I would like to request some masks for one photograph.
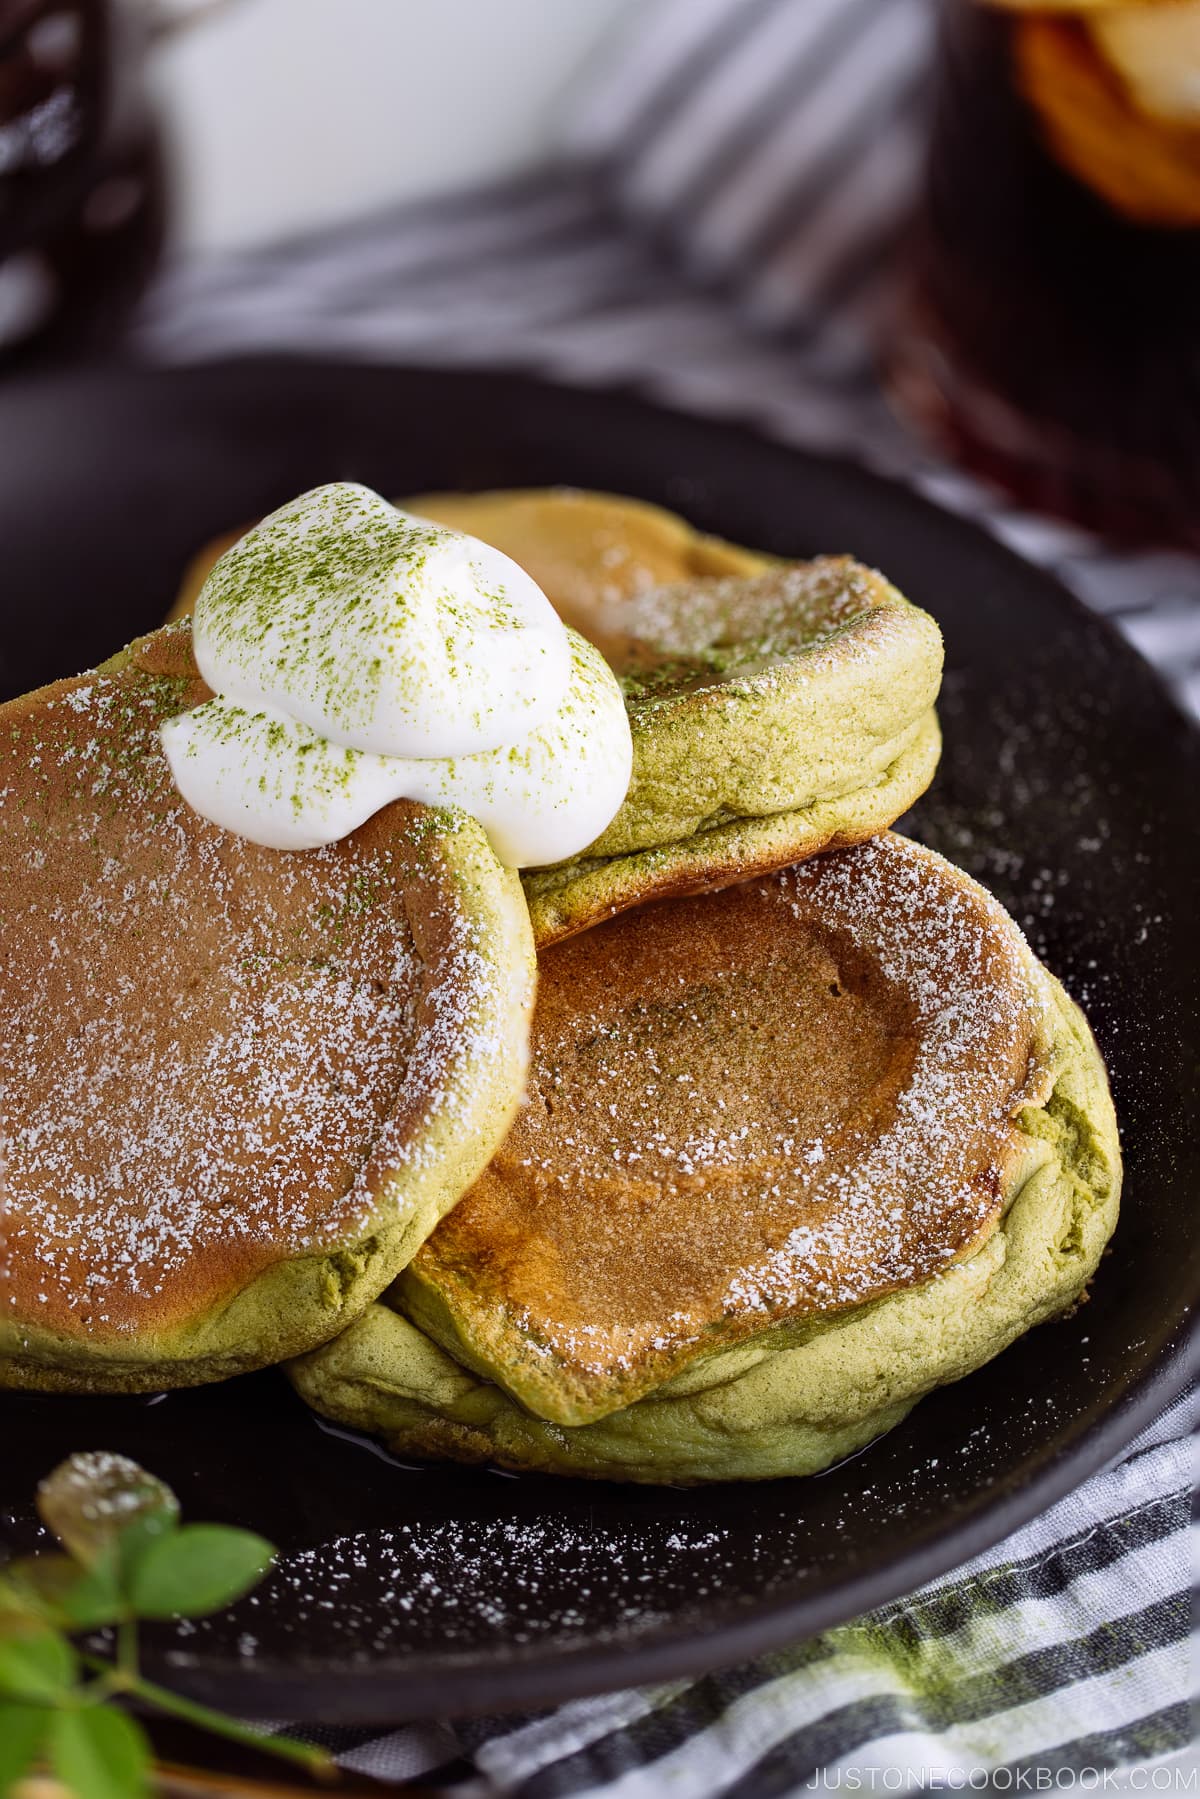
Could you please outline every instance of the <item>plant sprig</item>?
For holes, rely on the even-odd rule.
[[[318,1775],[333,1771],[325,1752],[284,1738],[265,1738],[238,1721],[145,1680],[139,1666],[138,1621],[203,1617],[226,1608],[260,1582],[275,1559],[272,1545],[249,1531],[219,1525],[181,1524],[179,1502],[169,1487],[124,1456],[95,1452],[70,1456],[41,1483],[37,1495],[38,1512],[62,1549],[11,1562],[0,1570],[0,1796],[7,1796],[34,1763],[44,1760],[75,1799],[149,1799],[152,1752],[144,1730],[122,1705],[127,1700],[299,1764]],[[110,1658],[85,1651],[71,1639],[106,1626],[115,1627],[115,1654]]]

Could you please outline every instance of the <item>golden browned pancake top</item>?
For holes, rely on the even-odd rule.
[[[929,1276],[972,1249],[995,1225],[1013,1152],[1013,1115],[1047,1088],[1026,946],[1011,921],[972,881],[920,847],[890,836],[715,895],[675,900],[633,911],[542,953],[528,1104],[486,1173],[420,1251],[405,1279],[406,1291],[447,1306],[463,1348],[535,1408],[569,1423],[628,1402],[686,1364],[700,1345],[727,1346],[777,1320],[861,1303]]]
[[[159,720],[208,696],[191,659],[189,628],[173,628],[141,641],[125,669],[65,681],[0,711],[0,1307],[9,1323],[92,1339],[186,1325],[283,1257],[335,1248],[364,1230],[387,1172],[405,1164],[413,1120],[426,1115],[454,1057],[456,1019],[479,970],[431,812],[419,805],[390,808],[346,840],[324,850],[290,855],[260,848],[206,823],[178,797],[158,743]]]

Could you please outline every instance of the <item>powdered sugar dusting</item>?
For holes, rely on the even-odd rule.
[[[592,630],[621,676],[634,717],[654,714],[683,694],[735,681],[742,694],[768,695],[778,688],[785,669],[789,688],[828,678],[830,663],[877,666],[881,658],[903,653],[919,615],[873,572],[845,557],[827,557],[782,567],[749,578],[742,576],[661,585],[617,603],[600,605]]]
[[[243,1653],[253,1657],[255,1612],[276,1621],[283,1615],[299,1641],[335,1643],[339,1659],[352,1664],[395,1650],[406,1637],[426,1632],[445,1650],[473,1646],[482,1636],[511,1646],[568,1637],[602,1621],[599,1636],[645,1627],[672,1614],[655,1606],[652,1588],[666,1563],[678,1563],[683,1596],[703,1600],[711,1561],[728,1548],[729,1531],[719,1528],[689,1531],[686,1541],[668,1521],[609,1534],[550,1515],[479,1520],[425,1518],[389,1529],[355,1532],[283,1557],[265,1587],[238,1608],[249,1638]],[[208,1650],[214,1629],[202,1622],[177,1632],[176,1666]],[[571,1600],[548,1609],[545,1595],[552,1571],[566,1565],[575,1570]],[[761,1558],[765,1574],[773,1561],[764,1535]]]
[[[815,1170],[809,1181],[830,1215],[794,1230],[760,1265],[731,1281],[726,1305],[776,1311],[813,1292],[829,1305],[855,1304],[882,1282],[895,1287],[922,1278],[963,1250],[996,1210],[1014,1119],[1024,1106],[1044,1096],[1048,1070],[1034,1043],[1047,1004],[1041,988],[1030,981],[1021,933],[992,898],[932,856],[894,837],[883,837],[848,852],[785,871],[779,883],[798,918],[817,912],[832,928],[844,930],[859,950],[876,958],[883,977],[913,998],[916,1054],[888,1127],[844,1168]],[[897,1227],[881,1236],[870,1275],[854,1275],[864,1228],[874,1231],[882,1214]]]
[[[167,633],[158,665],[85,678],[36,703],[9,706],[0,748],[0,976],[7,1014],[0,1066],[0,1321],[104,1338],[198,1314],[280,1258],[335,1248],[369,1229],[383,1180],[428,1154],[428,1123],[440,1113],[469,1110],[471,1071],[502,1050],[487,1001],[498,985],[447,874],[442,846],[455,821],[414,807],[395,812],[346,843],[300,855],[265,851],[203,823],[176,794],[157,741],[160,719],[203,697],[180,633]]]
[[[489,1172],[423,1249],[413,1271],[443,1290],[468,1341],[479,1322],[495,1358],[497,1314],[523,1361],[566,1364],[581,1379],[620,1377],[622,1401],[664,1379],[716,1328],[722,1344],[752,1335],[776,1320],[856,1304],[935,1274],[978,1243],[997,1217],[1014,1148],[1014,1117],[1048,1093],[1043,996],[1020,932],[989,896],[939,858],[897,837],[885,837],[742,887],[631,913],[543,956],[529,1103]]]

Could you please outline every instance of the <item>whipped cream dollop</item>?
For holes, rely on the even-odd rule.
[[[473,538],[401,511],[364,486],[337,482],[302,495],[265,519],[219,559],[198,595],[193,622],[194,655],[214,698],[162,725],[162,742],[176,785],[194,809],[222,827],[272,848],[305,849],[335,841],[395,798],[461,806],[479,819],[502,863],[535,867],[569,858],[594,840],[617,812],[629,785],[633,746],[617,679],[596,648],[565,627],[536,583],[510,558]]]

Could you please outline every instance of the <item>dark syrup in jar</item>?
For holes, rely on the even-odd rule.
[[[144,90],[145,32],[133,6],[110,0],[0,0],[0,363],[29,353],[62,354],[97,349],[117,336],[157,264],[164,232],[164,177],[158,126]]]
[[[1200,230],[1126,217],[1053,155],[1043,121],[1020,89],[1013,64],[1020,17],[972,0],[942,0],[929,158],[905,292],[887,360],[890,386],[897,403],[959,460],[1009,488],[1019,498],[1112,535],[1200,546]],[[1082,23],[1054,27],[1082,33]]]

